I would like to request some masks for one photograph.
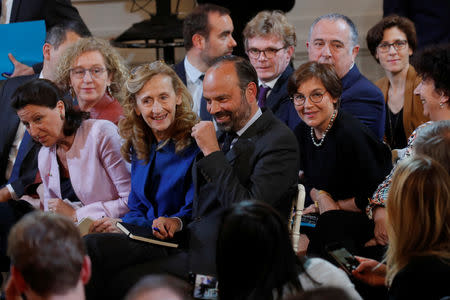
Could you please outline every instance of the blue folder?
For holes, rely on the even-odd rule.
[[[45,41],[46,31],[45,22],[41,19],[40,21],[22,22],[6,24],[0,24],[0,74],[5,72],[12,73],[14,69],[14,67],[8,57],[8,53],[12,53],[18,61],[29,66],[43,61],[43,55],[42,48]],[[0,79],[5,79],[2,76]]]

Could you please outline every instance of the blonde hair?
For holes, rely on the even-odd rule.
[[[124,63],[122,58],[118,52],[106,41],[102,39],[91,37],[83,38],[79,40],[73,45],[67,49],[61,57],[57,68],[56,81],[60,88],[65,92],[69,91],[70,87],[70,70],[78,57],[87,52],[94,51],[100,52],[103,57],[106,68],[109,76],[111,73],[111,83],[110,87],[111,95],[120,102],[123,100],[122,87],[128,75],[128,70]]]
[[[296,45],[296,38],[295,27],[287,21],[285,14],[280,11],[277,10],[273,11],[262,11],[257,14],[253,19],[248,22],[243,32],[245,49],[248,49],[248,39],[252,38],[256,36],[265,36],[274,35],[278,37],[283,40],[285,47],[293,46],[294,48]]]
[[[393,176],[392,186],[387,200],[387,230],[390,241],[386,256],[388,270],[385,282],[390,286],[396,274],[409,263],[412,258],[423,256],[435,256],[445,259],[450,259],[450,176],[444,168],[437,162],[426,156],[415,155],[411,158],[405,160],[399,164]]]
[[[171,78],[173,88],[177,96],[181,96],[182,103],[176,107],[175,120],[170,129],[170,138],[175,141],[175,148],[177,153],[181,151],[192,143],[191,132],[193,126],[199,121],[197,115],[192,111],[193,101],[191,96],[186,87],[171,67],[160,61],[156,61],[152,63],[140,65],[131,71],[131,74],[125,83],[124,88],[125,98],[123,104],[125,119],[121,120],[119,124],[119,133],[125,140],[120,151],[127,161],[131,161],[132,150],[137,153],[137,158],[147,162],[149,157],[150,145],[155,138],[151,130],[142,117],[137,115],[135,110],[136,106],[136,95],[149,80],[155,76],[162,74]]]

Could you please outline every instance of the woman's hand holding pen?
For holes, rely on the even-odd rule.
[[[173,238],[173,237],[176,232],[181,230],[181,221],[179,218],[167,217],[160,217],[156,219],[155,219],[152,224],[152,232],[154,236],[160,239],[168,239]]]
[[[359,280],[368,284],[372,286],[380,286],[385,285],[386,265],[375,260],[370,259],[362,257],[356,256],[356,258],[360,263],[356,269],[352,271],[352,275]]]

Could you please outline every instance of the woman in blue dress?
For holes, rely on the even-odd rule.
[[[120,122],[119,127],[120,133],[124,140],[121,150],[123,155],[131,164],[132,189],[129,197],[128,204],[130,211],[120,220],[127,223],[148,227],[156,237],[164,239],[172,238],[175,232],[179,231],[190,218],[191,214],[194,191],[192,180],[191,170],[195,157],[200,151],[191,136],[191,129],[198,121],[197,115],[192,111],[192,99],[187,89],[172,69],[162,62],[157,61],[150,64],[141,65],[134,69],[126,83],[126,98],[124,103],[125,119]],[[119,232],[115,225],[117,219],[105,218],[94,223],[91,227],[91,232]]]

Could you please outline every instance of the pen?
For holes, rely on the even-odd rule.
[[[158,227],[152,227],[153,230],[157,232],[161,232],[160,231]]]
[[[380,267],[383,263],[384,262],[379,262],[376,266],[372,268],[372,271],[374,271]]]

